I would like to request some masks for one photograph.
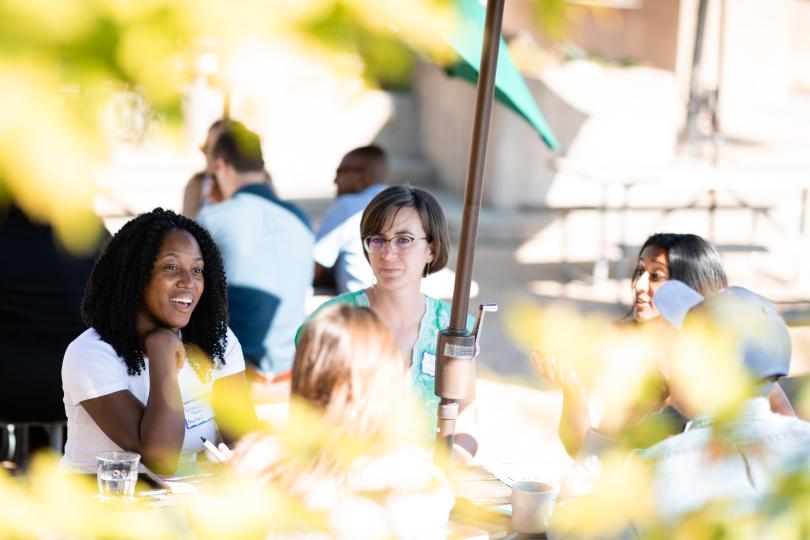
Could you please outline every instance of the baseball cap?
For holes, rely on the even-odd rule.
[[[786,376],[789,370],[791,351],[791,344],[787,326],[771,301],[745,288],[732,286],[705,298],[685,284],[677,280],[669,280],[656,290],[653,300],[654,304],[665,320],[675,328],[682,328],[701,317],[715,326],[718,331],[725,333],[739,343],[743,362],[748,371],[758,380]]]

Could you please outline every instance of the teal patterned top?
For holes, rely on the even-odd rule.
[[[418,337],[413,347],[410,370],[414,392],[419,408],[423,413],[431,429],[430,443],[434,436],[437,419],[437,409],[440,399],[435,394],[436,349],[438,334],[441,330],[449,326],[451,307],[448,303],[425,295],[426,305],[426,310],[421,322]],[[302,329],[308,320],[316,313],[327,306],[339,303],[369,308],[369,299],[363,290],[354,292],[350,292],[339,295],[323,303],[304,323],[298,331],[296,338],[297,343]],[[471,331],[474,325],[474,320],[473,316],[468,316],[467,327]]]

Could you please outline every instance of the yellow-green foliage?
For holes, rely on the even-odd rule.
[[[96,189],[93,174],[105,160],[108,140],[103,131],[103,116],[113,97],[124,91],[134,91],[143,96],[154,114],[171,124],[180,118],[182,90],[192,79],[200,42],[211,43],[221,62],[216,82],[228,90],[228,63],[244,44],[283,40],[320,51],[325,58],[338,64],[348,57],[357,63],[366,80],[398,86],[410,71],[411,47],[428,54],[448,57],[440,36],[452,26],[453,16],[446,0],[149,0],[5,0],[0,3],[0,135],[0,205],[11,199],[37,220],[51,222],[63,243],[74,252],[95,247],[100,228],[91,208]]]

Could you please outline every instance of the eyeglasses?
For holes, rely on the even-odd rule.
[[[366,251],[371,254],[375,254],[382,253],[385,245],[389,243],[392,253],[406,252],[411,249],[417,240],[427,240],[427,237],[415,238],[410,236],[398,235],[386,240],[383,236],[370,236],[363,238],[363,244]]]

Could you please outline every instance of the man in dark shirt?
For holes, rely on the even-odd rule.
[[[50,226],[35,223],[14,205],[0,209],[0,253],[4,262],[0,266],[0,421],[7,423],[60,421],[66,419],[61,386],[61,363],[67,345],[86,328],[81,319],[80,306],[85,285],[93,266],[96,254],[81,258],[69,255],[55,243],[55,236]]]

